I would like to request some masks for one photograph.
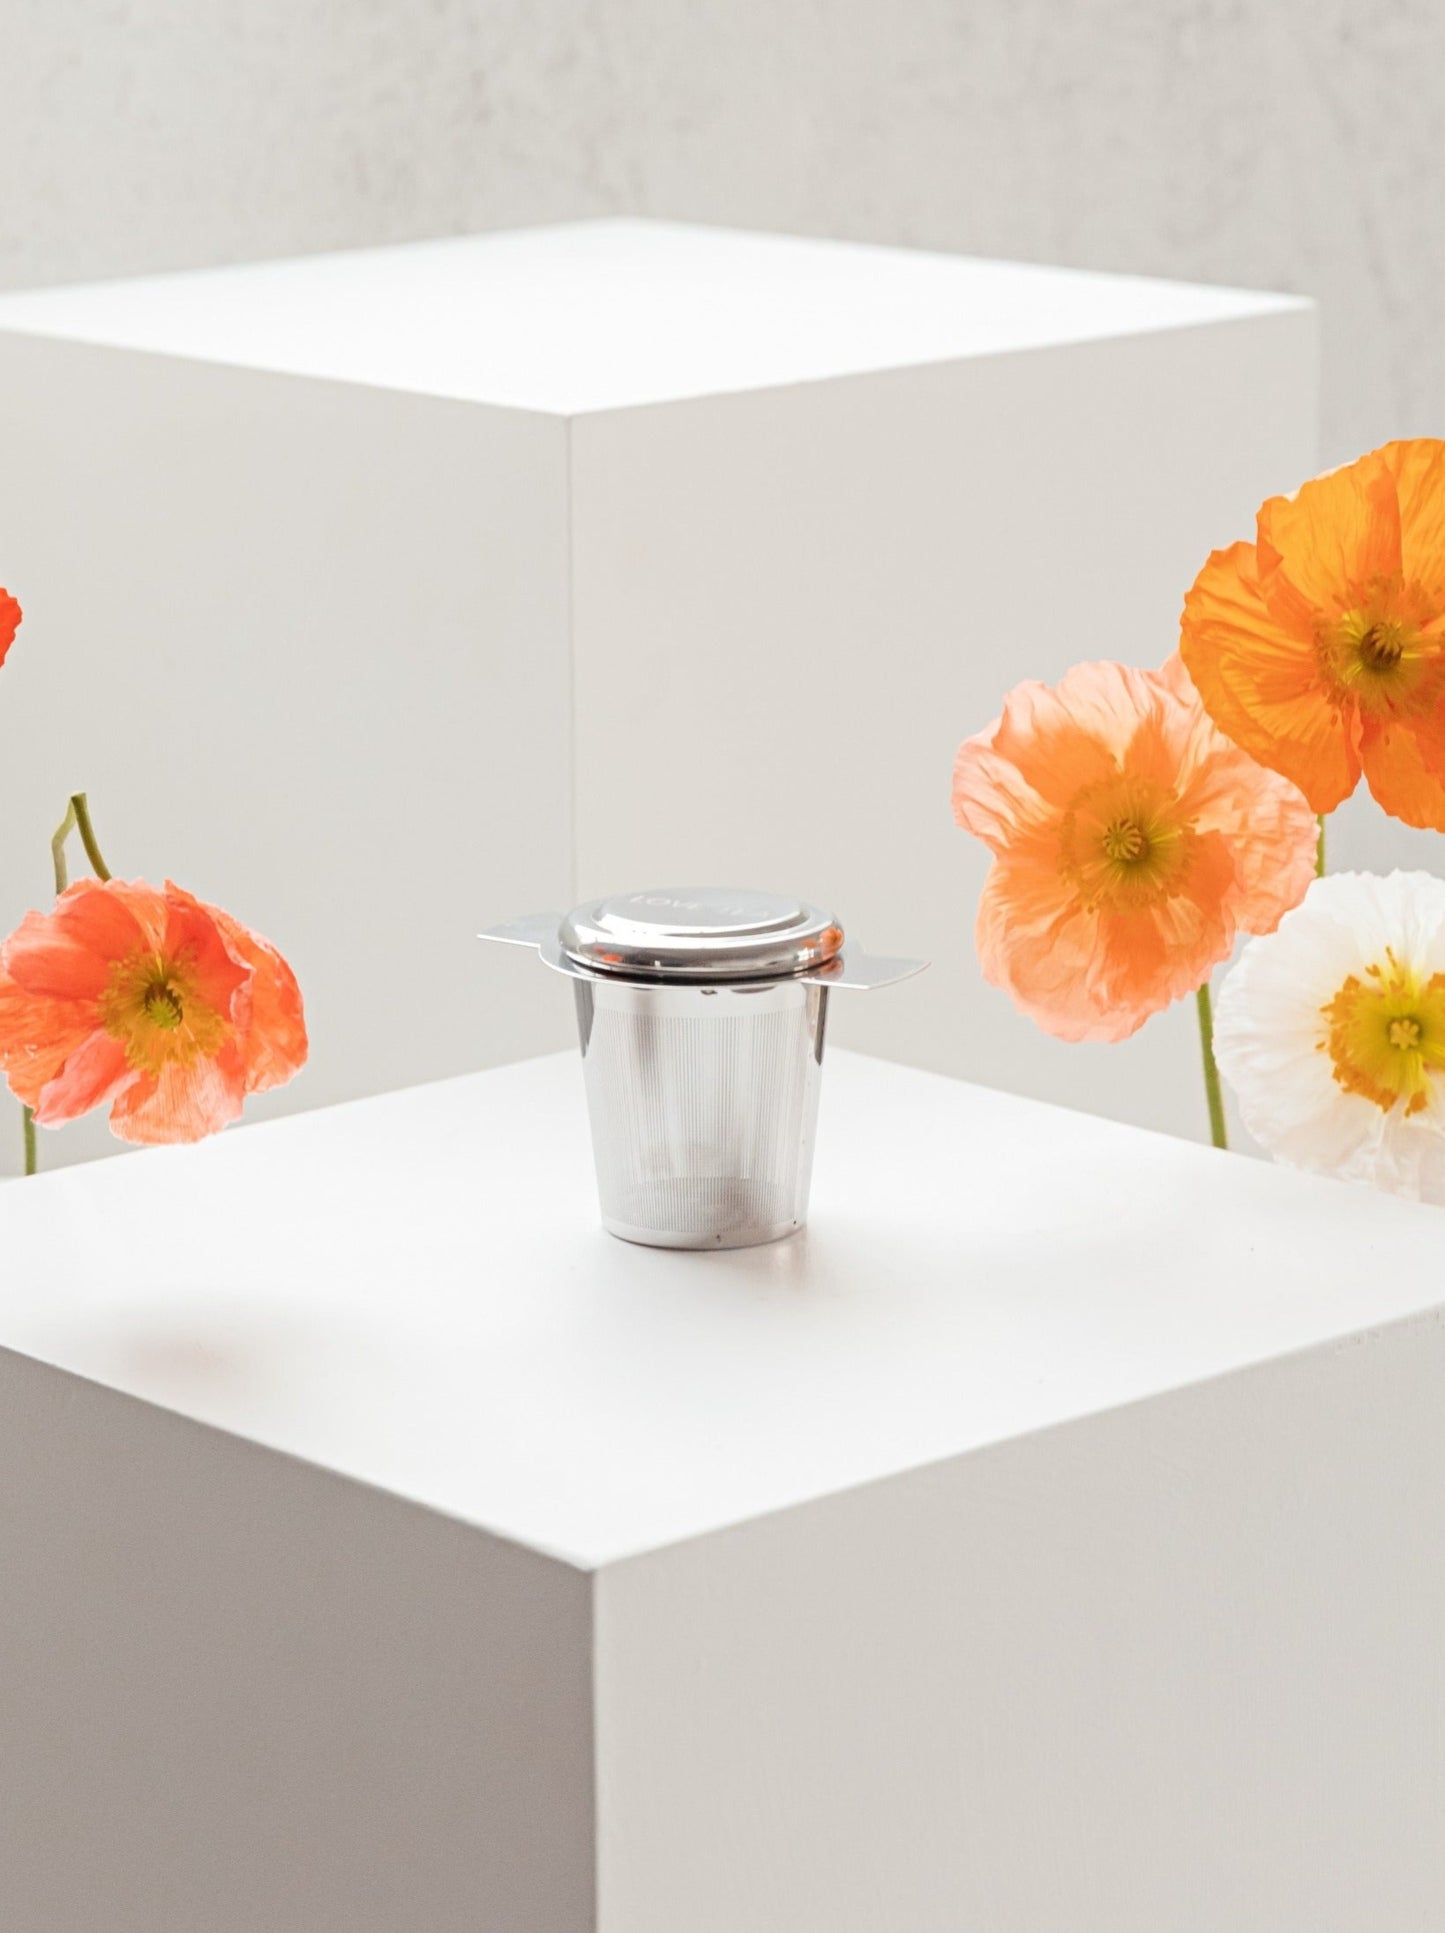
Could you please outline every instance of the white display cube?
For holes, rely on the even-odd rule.
[[[28,610],[0,688],[0,919],[6,928],[49,891],[48,839],[72,787],[88,787],[110,863],[127,875],[172,876],[263,929],[291,954],[310,1002],[315,1052],[305,1081],[258,1104],[277,1113],[540,1052],[566,1039],[566,1007],[538,998],[525,961],[483,962],[470,937],[481,923],[588,895],[670,882],[771,886],[827,903],[866,944],[939,962],[918,1001],[857,1003],[838,1036],[896,1057],[1187,1129],[1199,1118],[1186,1013],[1110,1063],[1047,1042],[977,979],[969,935],[986,855],[952,827],[947,787],[956,740],[992,716],[1007,685],[1097,655],[1155,664],[1173,647],[1182,594],[1209,547],[1247,529],[1257,500],[1311,468],[1315,433],[1314,314],[1292,298],[866,247],[637,222],[600,222],[0,297],[0,573]],[[110,1145],[95,1122],[46,1155]]]
[[[30,1933],[398,1933],[956,1933],[1011,1928],[1126,1933],[1432,1926],[1445,1885],[1445,1572],[1438,1545],[1445,1490],[1445,1312],[1439,1212],[845,1053],[827,1068],[812,1227],[775,1247],[704,1254],[629,1248],[598,1228],[576,1057],[541,1060],[0,1190],[6,1289],[0,1320],[0,1862],[7,1922]]]

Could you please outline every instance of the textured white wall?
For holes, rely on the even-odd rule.
[[[17,286],[606,212],[649,213],[1296,290],[1322,299],[1326,333],[1324,455],[1340,459],[1390,435],[1445,425],[1445,232],[1440,213],[1445,182],[1445,7],[1432,0],[875,0],[79,0],[0,0],[0,285]]]

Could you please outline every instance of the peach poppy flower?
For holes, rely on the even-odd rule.
[[[1227,736],[1300,786],[1316,813],[1328,813],[1353,791],[1362,773],[1382,808],[1411,825],[1445,830],[1445,442],[1424,439],[1392,443],[1260,507],[1255,539],[1212,554],[1185,600],[1180,651],[1208,711]]]
[[[986,842],[996,857],[980,902],[975,938],[983,973],[1046,1031],[1066,1040],[1117,1041],[1135,1032],[1149,1016],[1204,984],[1215,964],[1230,954],[1238,931],[1269,932],[1306,891],[1314,870],[1317,825],[1299,789],[1257,764],[1213,727],[1176,656],[1158,673],[1104,663],[1077,665],[1054,687],[1028,681],[1009,694],[1000,719],[960,747],[953,771],[955,821]]]
[[[16,635],[23,615],[21,607],[15,598],[0,586],[0,667],[4,664],[7,655]]]
[[[247,1096],[289,1081],[305,1062],[308,1046],[300,993],[290,968],[275,948],[231,917],[167,882],[163,893],[142,882],[84,879],[61,893],[51,914],[29,913],[0,950],[0,1064],[16,1097],[31,1108],[39,1125],[53,1128],[106,1104],[114,1134],[133,1143],[198,1141],[238,1117]]]

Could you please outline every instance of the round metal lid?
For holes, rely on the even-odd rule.
[[[725,981],[746,978],[781,978],[814,969],[837,955],[843,944],[843,931],[827,912],[804,902],[760,891],[711,888],[666,888],[609,897],[580,906],[564,919],[559,934],[561,949],[576,963],[597,972],[684,979]]]

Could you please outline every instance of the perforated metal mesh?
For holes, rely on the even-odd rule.
[[[827,995],[823,989],[792,984],[746,990],[613,988],[579,981],[579,1015],[602,1211],[608,1226],[635,1239],[682,1246],[731,1246],[771,1239],[805,1220]]]

